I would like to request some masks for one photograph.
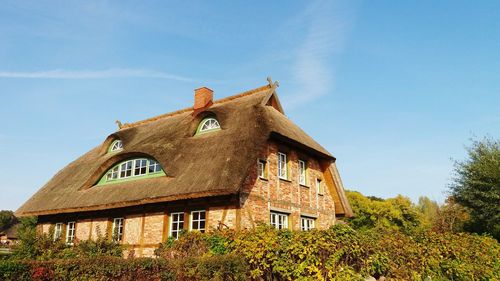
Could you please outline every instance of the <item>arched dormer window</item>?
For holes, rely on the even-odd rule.
[[[211,131],[220,130],[220,125],[218,121],[218,120],[213,117],[207,117],[201,121],[198,127],[197,134],[203,133]]]
[[[109,169],[99,181],[98,184],[99,185],[114,183],[122,181],[129,180],[162,176],[166,175],[158,162],[152,159],[144,158],[134,158],[119,163]]]
[[[109,148],[109,152],[114,152],[119,151],[123,149],[123,144],[121,140],[114,140],[111,144]]]

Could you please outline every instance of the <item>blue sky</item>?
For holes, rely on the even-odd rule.
[[[281,82],[278,93],[288,116],[335,155],[346,188],[381,197],[403,194],[416,201],[421,194],[442,202],[451,177],[453,159],[464,159],[464,147],[472,136],[500,137],[500,2],[496,1],[317,1],[178,1],[2,1],[0,8],[0,189],[0,209],[16,209],[59,170],[85,152],[98,145],[117,128],[113,121],[132,122],[192,105],[194,88],[208,86],[214,90],[217,99],[266,84],[267,75]]]

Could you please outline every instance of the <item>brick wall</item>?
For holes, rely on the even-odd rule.
[[[315,227],[320,228],[327,228],[335,223],[335,194],[331,195],[331,191],[335,190],[328,178],[327,171],[322,170],[320,163],[315,159],[281,146],[274,142],[269,142],[268,146],[263,150],[259,158],[267,161],[266,170],[266,179],[258,178],[257,159],[251,159],[255,163],[250,170],[248,175],[243,184],[239,198],[233,201],[221,200],[217,203],[212,199],[208,200],[176,202],[164,203],[155,207],[155,211],[148,211],[142,207],[120,211],[103,212],[101,218],[96,218],[94,213],[78,216],[85,218],[77,219],[76,230],[76,238],[81,241],[89,238],[96,239],[100,235],[110,237],[111,227],[113,218],[123,217],[124,221],[122,242],[125,246],[124,257],[132,253],[136,256],[153,256],[154,249],[163,241],[167,240],[171,223],[170,212],[184,212],[184,229],[188,230],[191,223],[190,212],[194,210],[206,210],[206,230],[215,229],[220,227],[235,229],[254,228],[258,222],[269,223],[270,212],[274,210],[288,214],[288,224],[290,229],[300,230],[300,216],[307,216],[315,218]],[[278,178],[278,151],[287,153],[288,176],[286,180]],[[71,215],[67,215],[65,220],[53,218],[43,218],[52,221],[40,223],[39,227],[47,234],[50,226],[58,222],[74,221]],[[299,158],[307,163],[307,181],[305,185],[299,185]],[[318,194],[316,186],[316,179],[320,179],[324,187],[324,194]]]
[[[333,188],[328,186],[325,177],[325,172],[317,160],[285,147],[280,146],[274,142],[269,142],[268,146],[259,157],[267,163],[267,174],[265,179],[259,179],[257,161],[255,166],[250,172],[244,184],[240,198],[241,214],[241,228],[253,228],[258,221],[269,223],[269,215],[272,210],[288,214],[288,224],[291,229],[300,230],[300,216],[306,216],[315,218],[316,228],[327,228],[335,223],[335,207],[334,198],[330,193]],[[278,151],[287,154],[287,179],[283,180],[278,177]],[[299,160],[306,161],[306,185],[299,184]],[[321,180],[324,192],[320,195],[317,191],[316,184],[317,179]]]

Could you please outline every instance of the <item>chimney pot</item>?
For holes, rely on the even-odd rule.
[[[200,87],[202,88],[195,89],[194,106],[194,111],[208,107],[213,103],[213,91],[210,89],[206,87]]]

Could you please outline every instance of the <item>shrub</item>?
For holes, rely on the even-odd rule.
[[[64,257],[37,261],[15,259],[0,261],[0,279],[9,280],[280,280],[363,280],[367,276],[379,277],[384,276],[390,280],[480,280],[500,280],[500,245],[495,239],[485,236],[427,231],[414,232],[410,235],[393,229],[377,228],[362,232],[353,230],[348,225],[336,225],[326,230],[314,230],[306,232],[283,230],[277,230],[265,225],[259,225],[256,229],[237,232],[231,231],[218,231],[211,233],[185,233],[177,240],[169,240],[156,250],[157,258],[146,258],[124,259],[113,255],[120,255],[111,242],[103,241],[79,243],[73,248],[65,248],[55,256]]]

